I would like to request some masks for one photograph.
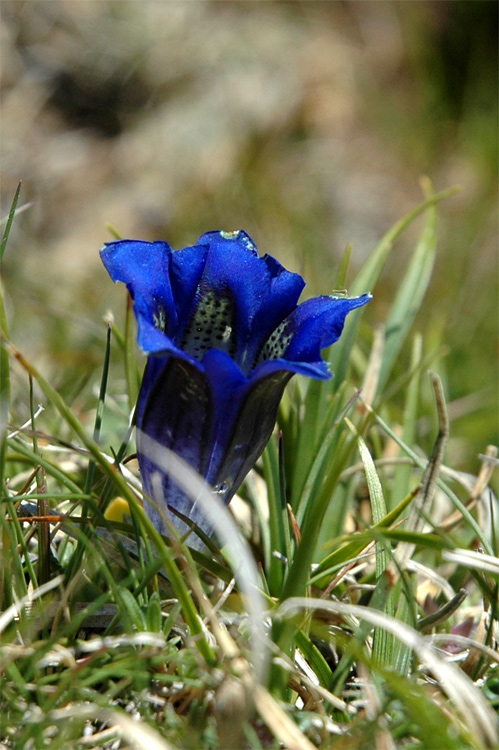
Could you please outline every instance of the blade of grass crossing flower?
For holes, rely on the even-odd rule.
[[[357,440],[360,456],[363,463],[371,502],[373,520],[375,524],[381,523],[387,514],[386,505],[381,484],[373,460],[365,442],[362,437],[358,436]],[[376,629],[374,637],[373,656],[377,664],[391,665],[393,653],[393,637],[383,629]],[[385,542],[376,542],[376,555],[375,564],[377,582],[383,576],[390,558],[390,546]],[[383,610],[387,615],[393,615],[394,608],[392,598],[389,592]],[[349,422],[350,428],[355,432],[354,426]]]
[[[361,268],[349,290],[349,294],[353,296],[361,294],[368,290],[373,291],[379,277],[396,240],[415,219],[428,208],[435,205],[444,199],[460,191],[460,186],[454,186],[431,196],[393,225],[380,241]],[[331,388],[337,388],[345,378],[351,351],[354,345],[362,313],[357,312],[347,318],[341,338],[335,345],[330,358],[335,376],[331,384]]]
[[[391,371],[420,307],[427,290],[431,277],[435,259],[437,242],[437,207],[433,205],[428,208],[425,221],[420,238],[401,283],[386,322],[386,335],[377,393],[381,393],[390,375]],[[431,187],[426,184],[426,192],[430,193]]]
[[[111,478],[117,491],[136,511],[145,532],[151,539],[156,551],[163,561],[164,566],[176,596],[180,601],[185,619],[192,635],[201,654],[209,664],[213,664],[215,660],[213,650],[206,637],[201,620],[179,569],[175,563],[170,551],[157,530],[143,511],[135,495],[120,472],[103,455],[98,446],[90,436],[60,395],[36,369],[10,342],[9,345],[10,350],[26,371],[32,374],[47,398],[53,405],[67,424],[75,433],[89,452],[106,477]]]
[[[229,562],[247,603],[249,627],[251,635],[253,669],[256,679],[262,681],[267,674],[267,653],[266,640],[262,628],[264,613],[264,601],[261,591],[261,577],[247,543],[242,537],[231,515],[224,505],[209,488],[204,478],[195,472],[187,462],[175,453],[142,433],[140,437],[144,451],[148,453],[151,462],[163,472],[167,473],[184,492],[188,492],[199,504],[222,544],[224,555]]]

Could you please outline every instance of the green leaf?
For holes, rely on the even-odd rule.
[[[360,456],[364,467],[371,503],[373,520],[375,524],[380,524],[387,515],[386,505],[381,484],[373,460],[365,442],[359,435],[357,439]],[[393,636],[382,629],[376,629],[374,638],[373,651],[373,657],[377,664],[391,665],[393,652]],[[376,546],[376,556],[375,565],[377,582],[381,579],[391,558],[391,549],[388,544],[377,541]],[[383,611],[392,617],[394,611],[393,600],[390,591],[384,603]],[[351,429],[356,430],[350,422]]]
[[[436,255],[437,237],[437,209],[435,204],[429,206],[424,226],[420,238],[405,274],[400,285],[386,322],[386,334],[378,386],[378,392],[381,392],[389,377],[392,369],[421,305],[430,281]]]
[[[348,243],[345,250],[341,263],[339,267],[334,285],[335,290],[342,290],[346,288],[346,284],[348,269],[350,261],[352,248],[352,243]]]
[[[409,212],[388,231],[375,248],[361,268],[349,290],[350,296],[357,296],[369,291],[373,291],[396,240],[415,219],[427,209],[434,206],[444,199],[460,191],[460,187],[452,187],[431,196],[414,209]],[[347,318],[341,338],[332,349],[331,361],[335,374],[334,385],[336,389],[345,378],[351,353],[356,337],[362,314],[365,308],[356,311]]]
[[[162,626],[162,617],[161,604],[159,592],[154,591],[149,598],[146,613],[146,627],[149,632],[161,632]]]

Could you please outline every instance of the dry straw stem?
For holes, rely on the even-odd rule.
[[[416,654],[421,664],[430,672],[459,711],[465,724],[476,739],[486,747],[498,747],[499,739],[496,714],[482,693],[475,685],[458,667],[436,653],[426,639],[406,624],[377,610],[361,606],[332,601],[325,602],[320,600],[302,597],[287,599],[278,609],[277,615],[283,618],[292,617],[303,611],[313,611],[324,610],[330,613],[346,617],[354,617],[368,622],[378,628],[383,628]]]

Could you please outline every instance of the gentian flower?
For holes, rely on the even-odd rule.
[[[142,433],[179,454],[209,483],[219,498],[228,504],[269,440],[286,383],[296,373],[324,380],[332,376],[321,356],[321,350],[335,342],[341,334],[347,313],[369,301],[370,293],[359,297],[321,296],[297,304],[305,283],[300,275],[287,271],[273,256],[259,257],[254,242],[244,231],[203,233],[196,245],[176,251],[163,241],[121,240],[107,243],[100,255],[113,281],[125,282],[132,297],[138,325],[138,344],[148,357],[139,395],[136,413],[138,460],[145,492],[163,512],[146,502],[146,509],[156,527],[165,533],[164,512],[167,504],[191,519],[208,534],[213,531],[193,499],[181,491],[167,475],[161,475],[160,488],[153,478],[159,471],[140,446]],[[170,519],[182,534],[189,529],[174,513]],[[193,537],[188,544],[202,548],[201,540]]]

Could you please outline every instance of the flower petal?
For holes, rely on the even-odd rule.
[[[281,370],[253,382],[245,388],[239,403],[239,409],[231,426],[231,430],[223,452],[223,459],[218,468],[214,484],[218,487],[219,496],[228,503],[240,486],[245,477],[262,453],[272,433],[277,416],[278,408],[286,385],[293,373]]]
[[[310,299],[300,304],[287,320],[286,331],[291,334],[290,342],[283,355],[284,359],[294,362],[321,363],[321,350],[336,342],[342,333],[346,316],[351,310],[363,306],[372,298],[372,294],[366,294],[359,297],[349,298],[345,297],[323,296]]]
[[[133,240],[121,240],[107,243],[101,251],[101,258],[113,281],[125,282],[134,302],[134,310],[153,325],[156,319],[162,325],[156,325],[168,335],[173,335],[178,323],[170,280],[170,270],[172,249],[165,241],[149,242]]]

